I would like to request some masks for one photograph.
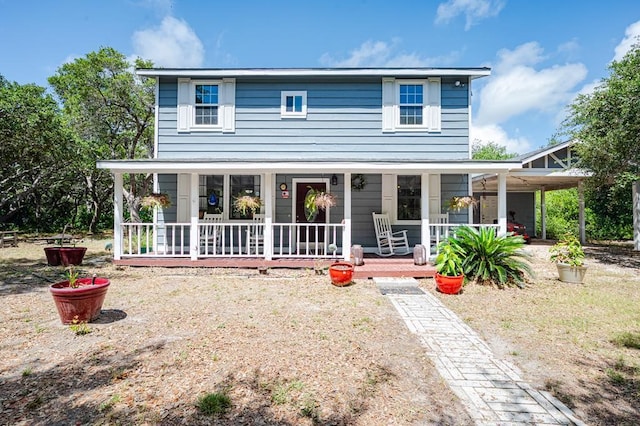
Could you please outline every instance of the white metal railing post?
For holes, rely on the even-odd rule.
[[[190,189],[190,231],[189,235],[190,245],[189,243],[190,251],[190,258],[194,261],[198,259],[200,242],[199,239],[198,218],[199,214],[199,176],[196,172],[191,174]],[[184,233],[182,228],[181,233],[181,238],[184,239]],[[181,251],[185,245],[181,242]]]
[[[114,219],[113,252],[114,260],[120,260],[121,258],[123,246],[123,230],[122,226],[123,210],[123,177],[121,173],[114,173]]]
[[[352,220],[351,216],[352,214],[352,204],[351,181],[351,173],[344,173],[344,220],[342,232],[342,248],[343,258],[345,261],[349,261],[351,256]]]
[[[263,235],[263,254],[266,260],[272,260],[274,243],[273,242],[273,234],[274,236],[272,225],[274,190],[274,175],[271,173],[265,173],[264,178],[265,198],[265,211]],[[256,254],[258,253],[257,246],[256,248]]]

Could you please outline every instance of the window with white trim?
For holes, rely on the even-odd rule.
[[[307,114],[307,91],[281,91],[281,118],[306,118]]]
[[[223,214],[224,218],[232,220],[237,219],[247,219],[252,217],[251,212],[245,215],[233,208],[233,202],[235,198],[245,195],[260,197],[261,191],[261,175],[199,175],[199,209],[201,214],[204,213]]]
[[[441,131],[441,78],[433,78],[414,80],[403,80],[392,78],[384,78],[382,82],[383,117],[382,124],[383,132],[412,131],[437,132]]]
[[[406,175],[382,174],[382,197],[381,202],[382,212],[388,213],[393,224],[419,224],[421,217],[422,195],[422,179],[421,175]],[[429,174],[428,184],[429,202],[429,214],[434,213],[440,213],[441,209],[441,176],[438,174]]]
[[[178,94],[177,127],[179,132],[207,131],[235,132],[235,79],[209,80],[193,80],[181,77],[178,81]]]

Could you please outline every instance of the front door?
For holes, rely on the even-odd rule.
[[[319,209],[316,215],[308,215],[305,209],[305,197],[309,190],[313,189],[317,191],[326,192],[326,182],[297,182],[296,185],[295,215],[296,223],[301,225],[298,229],[298,240],[299,250],[303,251],[316,252],[316,250],[322,250],[324,245],[326,227],[322,226],[304,226],[304,224],[324,224],[327,220],[326,211]]]

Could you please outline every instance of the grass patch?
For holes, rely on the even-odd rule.
[[[304,387],[304,383],[298,380],[287,383],[282,383],[277,385],[273,388],[271,398],[274,404],[281,405],[288,403],[292,401],[292,392],[297,391],[301,391]]]
[[[616,345],[623,347],[635,349],[640,349],[640,333],[623,332],[625,333],[618,334],[612,341]]]
[[[197,405],[198,408],[203,414],[211,416],[216,415],[223,414],[228,411],[231,406],[231,402],[230,398],[226,393],[222,392],[218,392],[214,393],[209,393],[200,397],[198,400]]]

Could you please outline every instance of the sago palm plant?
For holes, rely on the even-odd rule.
[[[467,226],[462,226],[456,230],[455,236],[450,237],[451,244],[456,251],[463,254],[462,259],[462,267],[468,280],[475,280],[478,284],[496,285],[500,288],[513,285],[524,287],[525,274],[533,275],[530,265],[526,262],[531,256],[523,250],[524,242],[523,237],[508,235],[497,235],[495,229],[488,227],[478,229]]]

